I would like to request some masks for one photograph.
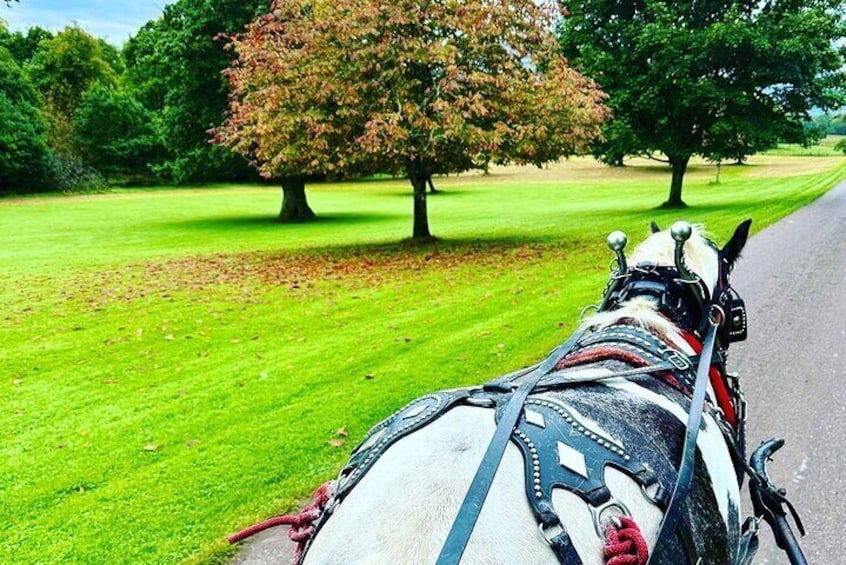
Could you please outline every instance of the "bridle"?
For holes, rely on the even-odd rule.
[[[718,330],[718,350],[724,352],[730,343],[745,340],[747,336],[747,316],[744,302],[730,284],[729,277],[732,266],[715,245],[707,239],[702,240],[713,249],[718,257],[718,272],[713,297],[706,283],[686,265],[683,247],[692,234],[692,228],[688,222],[676,222],[670,229],[675,245],[675,266],[659,266],[653,263],[640,262],[629,268],[624,253],[627,240],[623,232],[612,232],[608,237],[607,244],[616,254],[617,269],[611,273],[598,311],[615,310],[624,302],[639,296],[647,297],[657,305],[658,311],[702,342],[711,311],[716,309],[723,315]]]

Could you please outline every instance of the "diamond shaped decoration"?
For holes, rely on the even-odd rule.
[[[364,450],[368,449],[374,445],[384,434],[385,430],[384,428],[372,434],[360,447],[359,450]]]
[[[428,409],[428,405],[426,403],[422,402],[403,414],[402,417],[405,420],[414,418],[418,416]]]
[[[543,415],[540,413],[532,410],[526,409],[525,412],[525,418],[527,422],[533,425],[541,428],[545,428],[545,421]]]
[[[560,465],[586,478],[589,478],[584,455],[580,452],[569,446],[559,441],[557,444],[558,457]]]

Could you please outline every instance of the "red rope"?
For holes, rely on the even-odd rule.
[[[333,493],[333,485],[331,481],[322,485],[315,491],[312,503],[303,508],[297,515],[291,515],[277,516],[249,527],[232,535],[227,538],[230,544],[234,544],[266,529],[281,525],[289,525],[288,537],[298,545],[295,551],[293,563],[296,565],[301,560],[303,552],[307,543],[315,533],[313,523],[321,516]]]
[[[620,516],[618,520],[608,524],[605,534],[606,538],[603,554],[607,565],[646,565],[649,555],[647,544],[638,526],[631,518]]]

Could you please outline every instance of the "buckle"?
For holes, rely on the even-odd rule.
[[[671,354],[666,358],[671,364],[679,370],[682,371],[689,369],[691,366],[689,360],[683,355],[677,351],[673,350],[668,350]]]

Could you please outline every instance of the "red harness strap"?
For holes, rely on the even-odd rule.
[[[712,364],[709,370],[709,380],[715,394],[717,403],[724,415],[726,421],[731,425],[733,429],[737,429],[737,419],[727,386],[719,369]],[[702,349],[702,343],[695,337],[687,332],[683,332],[682,334],[687,343],[692,347],[697,355],[701,353]]]
[[[635,367],[645,367],[650,363],[634,353],[611,347],[600,347],[585,351],[576,353],[561,360],[556,364],[555,369],[558,370],[597,362],[612,359],[633,365]],[[692,392],[676,379],[671,371],[661,371],[656,373],[656,377],[664,382],[664,383],[689,396]]]

